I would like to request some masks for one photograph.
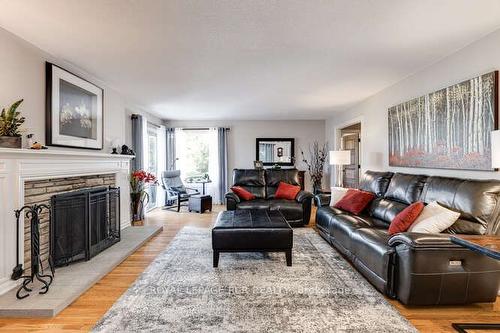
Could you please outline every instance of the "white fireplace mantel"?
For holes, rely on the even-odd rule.
[[[121,187],[121,227],[124,228],[130,225],[130,216],[129,180],[130,161],[134,156],[114,154],[105,154],[91,151],[73,150],[58,150],[54,149],[40,150],[18,149],[0,148],[0,295],[14,287],[16,283],[9,278],[16,263],[16,222],[14,214],[14,210],[18,209],[24,205],[24,183],[29,180],[82,176],[101,174],[115,174],[117,186]],[[24,236],[21,232],[19,245],[23,246]],[[21,248],[21,264],[23,260],[23,248]]]
[[[0,158],[10,157],[10,158],[14,157],[21,158],[22,155],[28,158],[32,156],[40,157],[61,156],[74,157],[91,158],[93,157],[101,159],[129,160],[133,159],[135,156],[131,155],[111,154],[106,153],[102,153],[95,151],[90,150],[86,151],[78,150],[47,149],[42,149],[38,150],[32,149],[24,149],[4,148],[0,148]]]

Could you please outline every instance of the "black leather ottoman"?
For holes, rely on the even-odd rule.
[[[212,230],[213,266],[218,267],[219,255],[222,252],[285,252],[287,266],[292,266],[293,230],[286,221],[280,211],[256,210],[235,210],[233,211],[226,211],[219,213],[217,220]]]

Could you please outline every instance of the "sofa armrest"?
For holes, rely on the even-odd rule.
[[[305,191],[301,191],[297,194],[296,199],[296,200],[302,207],[302,215],[303,213],[302,221],[303,225],[308,225],[310,220],[312,203],[313,195],[309,192]]]
[[[225,194],[226,202],[226,209],[229,210],[236,210],[237,203],[241,202],[240,198],[233,192],[228,192]]]
[[[318,207],[328,206],[330,202],[331,198],[331,195],[329,194],[318,194],[314,196],[315,205]]]
[[[448,234],[435,234],[421,233],[406,232],[402,233],[398,233],[388,240],[388,244],[393,247],[400,245],[405,245],[409,247],[414,249],[437,248],[460,248],[460,246],[451,242],[450,235]]]
[[[234,200],[234,201],[238,203],[241,202],[240,198],[233,192],[228,192],[225,194],[225,198],[228,199]]]
[[[395,263],[395,278],[394,293],[398,300],[407,305],[434,305],[463,304],[481,302],[495,302],[500,282],[500,262],[452,243],[448,234],[430,234],[406,232],[391,237],[388,244],[396,250]]]
[[[304,201],[312,199],[313,197],[312,193],[305,191],[300,191],[297,195],[295,200],[300,203],[303,203]]]

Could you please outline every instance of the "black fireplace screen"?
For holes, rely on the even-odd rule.
[[[56,267],[66,265],[72,262],[84,259],[88,260],[120,240],[120,189],[113,187],[99,187],[65,193],[52,196],[51,201],[51,249],[53,262]]]

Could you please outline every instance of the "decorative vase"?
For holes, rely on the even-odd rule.
[[[131,199],[132,213],[132,224],[134,225],[138,225],[137,221],[138,222],[142,221],[144,218],[144,207],[143,194],[144,193],[141,192],[137,193],[131,193],[130,195]]]
[[[7,148],[22,148],[22,137],[20,136],[16,136],[12,137],[8,136],[0,136],[0,147]]]
[[[317,181],[313,183],[313,193],[314,195],[319,194],[322,192],[322,181],[320,180],[321,181]]]

